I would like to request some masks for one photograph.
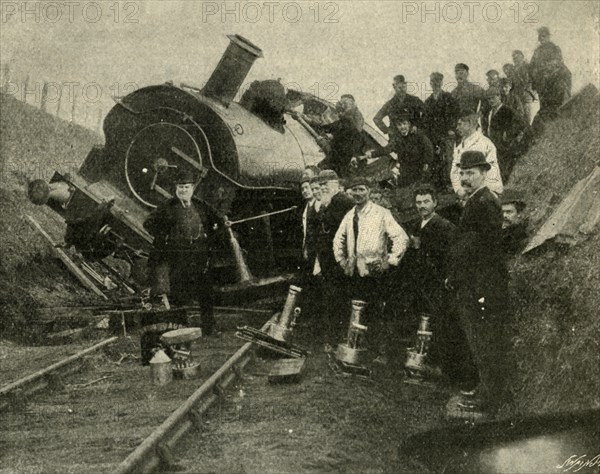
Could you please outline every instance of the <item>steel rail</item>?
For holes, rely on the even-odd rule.
[[[116,469],[115,474],[148,473],[160,466],[162,462],[171,456],[164,453],[170,453],[177,443],[192,427],[196,426],[200,415],[207,410],[210,406],[220,395],[214,391],[221,392],[234,380],[249,361],[251,357],[249,353],[253,343],[249,342],[244,345],[234,354],[175,411],[132,452]],[[273,317],[262,326],[261,331],[265,331],[268,327],[276,321],[277,312]]]
[[[11,396],[24,393],[31,394],[45,388],[48,384],[47,378],[54,373],[80,359],[84,356],[116,341],[119,337],[112,337],[62,360],[30,375],[8,384],[0,388],[0,411],[4,409],[8,406]]]

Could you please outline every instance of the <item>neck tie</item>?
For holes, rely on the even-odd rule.
[[[354,252],[355,256],[356,256],[359,231],[359,216],[357,210],[355,210],[353,221],[354,242]]]

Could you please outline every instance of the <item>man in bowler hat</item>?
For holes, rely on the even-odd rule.
[[[160,205],[144,222],[144,227],[154,238],[154,248],[149,261],[152,287],[151,291],[154,296],[167,295],[170,302],[177,306],[198,304],[201,308],[202,326],[205,334],[210,334],[214,327],[212,282],[209,273],[210,258],[221,222],[209,206],[193,196],[200,179],[192,172],[180,171],[175,181],[175,196]]]
[[[450,253],[451,257],[447,285],[455,291],[457,312],[478,370],[480,382],[478,386],[462,392],[462,397],[458,404],[462,409],[492,414],[503,404],[510,401],[510,393],[507,386],[509,373],[510,349],[506,311],[508,283],[505,254],[502,248],[502,212],[499,200],[485,185],[486,175],[491,166],[481,151],[467,151],[462,154],[459,165],[461,185],[467,196]]]

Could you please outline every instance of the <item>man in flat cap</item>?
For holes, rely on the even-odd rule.
[[[507,255],[515,255],[524,249],[528,238],[528,233],[527,229],[528,225],[527,221],[524,215],[526,205],[523,193],[516,190],[506,190],[501,197],[502,211],[503,215],[502,234],[502,241],[504,250]]]
[[[209,272],[209,261],[218,235],[216,230],[222,222],[213,210],[204,203],[193,196],[200,179],[192,172],[183,170],[178,173],[175,182],[175,196],[160,205],[144,222],[144,228],[155,238],[149,264],[152,283],[151,293],[155,296],[168,295],[168,300],[175,305],[180,306],[197,304],[201,307],[202,327],[205,334],[211,334],[215,324],[212,305],[213,297],[212,284]]]
[[[547,67],[550,62],[556,60],[559,64],[563,64],[563,59],[562,52],[559,46],[550,41],[550,29],[544,26],[537,29],[539,45],[534,52],[530,62],[530,70],[533,86],[538,92],[542,90],[544,81],[547,71]]]
[[[503,184],[497,160],[497,155],[496,148],[489,138],[485,137],[478,128],[479,114],[467,111],[461,113],[457,123],[457,131],[460,137],[460,142],[455,146],[450,174],[450,178],[454,190],[461,199],[466,198],[467,192],[461,188],[460,167],[459,166],[462,154],[467,151],[477,151],[482,152],[491,168],[486,174],[486,179],[485,184],[490,190],[498,195],[502,194],[503,188]]]
[[[526,60],[524,54],[521,50],[513,50],[512,57],[514,68],[514,76],[509,77],[512,81],[513,89],[521,101],[524,107],[524,115],[528,124],[531,125],[535,115],[539,106],[537,93],[534,89],[532,84],[530,64]]]
[[[448,92],[442,90],[444,75],[438,72],[433,72],[430,76],[430,85],[433,92],[425,101],[424,110],[424,123],[423,130],[433,145],[435,156],[432,165],[432,179],[440,189],[450,184],[449,178],[454,144],[455,128],[459,113],[458,101]]]
[[[420,98],[407,93],[407,84],[404,75],[396,75],[393,80],[394,96],[388,101],[383,106],[374,117],[373,121],[378,128],[385,134],[387,134],[390,140],[398,133],[396,119],[400,113],[407,111],[410,116],[410,120],[414,127],[419,128],[422,126],[422,120],[424,109],[424,105]],[[389,126],[385,124],[384,119],[387,117],[389,121]]]
[[[414,132],[411,118],[412,114],[407,110],[403,110],[397,115],[393,114],[395,124],[397,132],[386,146],[373,151],[370,150],[365,153],[368,158],[373,158],[385,155],[394,152],[397,156],[397,161],[394,166],[398,168],[399,174],[399,178],[398,182],[402,186],[410,185],[422,179],[427,176],[434,161],[434,149],[432,143],[422,131],[418,129]]]
[[[507,386],[510,347],[505,309],[507,302],[508,274],[502,244],[502,212],[499,200],[485,185],[486,175],[491,167],[483,153],[476,151],[467,151],[462,154],[459,165],[461,185],[468,196],[457,229],[456,236],[451,247],[448,286],[455,291],[457,312],[478,370],[480,382],[478,387],[464,387],[459,406],[466,410],[493,414],[502,404],[510,401],[510,393]]]
[[[488,114],[483,119],[482,124],[485,135],[492,141],[496,148],[498,164],[499,166],[503,183],[507,182],[518,159],[526,150],[526,133],[529,127],[521,117],[512,109],[502,103],[501,94],[501,90],[496,87],[490,87],[486,92],[486,97],[490,106]]]
[[[469,68],[465,63],[460,63],[455,65],[455,77],[458,85],[453,89],[451,93],[458,103],[460,111],[479,112],[485,109],[484,98],[484,91],[482,87],[477,84],[473,83],[468,80],[469,72]]]
[[[338,120],[330,124],[326,124],[321,127],[322,130],[330,135],[330,150],[325,163],[327,168],[334,170],[340,177],[349,174],[351,160],[355,157],[362,155],[363,137],[363,131],[364,119],[356,104],[354,97],[350,94],[344,94],[336,105],[336,111],[338,115]]]
[[[391,267],[397,267],[408,246],[409,238],[403,229],[396,221],[389,210],[371,201],[371,183],[366,177],[356,177],[348,183],[348,188],[354,201],[355,205],[344,217],[333,239],[333,252],[337,263],[349,279],[349,298],[368,302],[367,313],[371,330],[375,329],[377,336],[384,336],[376,329],[382,329],[380,309],[387,287],[384,283],[385,275]],[[380,337],[372,337],[381,343]]]

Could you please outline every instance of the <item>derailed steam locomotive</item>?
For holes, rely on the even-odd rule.
[[[293,269],[298,255],[297,232],[290,231],[299,225],[295,207],[301,203],[298,187],[302,172],[308,166],[316,166],[327,157],[317,131],[288,109],[285,88],[277,81],[255,81],[243,95],[239,103],[233,101],[254,61],[262,55],[262,51],[243,37],[231,34],[229,46],[203,89],[170,83],[142,88],[122,98],[104,119],[105,145],[93,148],[74,177],[55,173],[49,184],[35,180],[29,187],[30,200],[37,204],[46,204],[62,216],[67,224],[65,242],[76,247],[88,260],[100,259],[112,254],[139,265],[150,250],[153,240],[143,227],[144,220],[155,207],[171,197],[175,175],[183,169],[204,176],[194,195],[212,206],[220,215],[234,223],[233,230],[253,275],[263,277],[277,275]],[[225,239],[215,262],[217,280],[221,283],[234,283],[239,277],[232,243]],[[366,124],[363,130],[365,150],[387,142]],[[333,111],[333,105],[307,94],[299,94],[314,106]]]

